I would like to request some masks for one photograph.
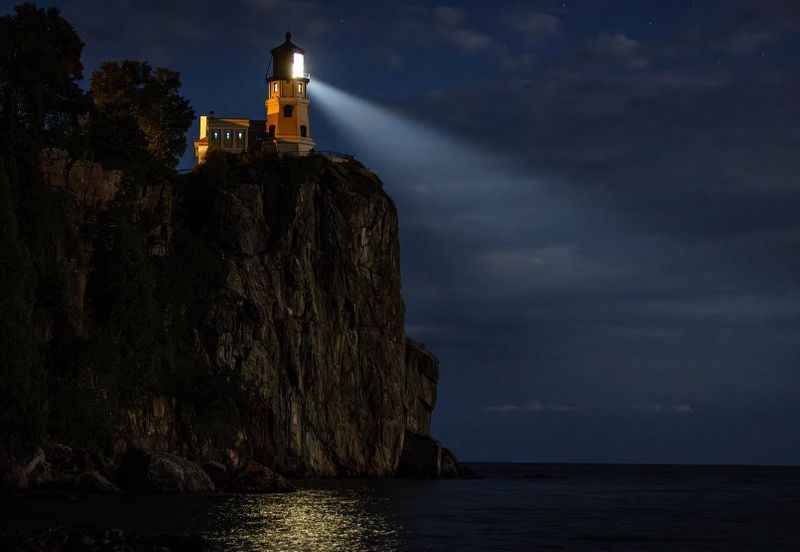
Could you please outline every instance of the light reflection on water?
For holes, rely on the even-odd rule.
[[[296,482],[302,489],[287,495],[98,495],[72,501],[63,498],[0,496],[0,536],[6,530],[23,531],[59,526],[117,527],[131,532],[151,535],[200,534],[227,552],[298,551],[398,552],[402,551],[517,552],[545,549],[600,550],[800,550],[800,533],[795,529],[800,512],[800,468],[549,465],[486,465],[478,467],[487,479],[440,481],[387,480],[333,480]]]
[[[355,552],[377,550],[389,552],[399,550],[401,529],[396,520],[391,520],[381,510],[385,509],[383,502],[388,500],[355,489],[344,492],[340,490],[303,490],[289,494],[244,497],[241,502],[221,504],[217,513],[221,526],[231,528],[225,531],[208,534],[209,539],[221,545],[227,550],[258,550],[279,551],[311,550],[323,552]]]

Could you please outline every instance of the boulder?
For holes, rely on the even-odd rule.
[[[75,486],[77,490],[88,493],[119,493],[120,489],[99,472],[95,470],[89,471],[83,473],[75,479]]]
[[[84,551],[89,552],[126,551],[191,552],[217,551],[222,550],[199,535],[147,535],[125,532],[119,529],[96,529],[89,527],[54,527],[46,530],[0,537],[0,545],[3,551],[18,552]]]
[[[49,443],[44,450],[48,461],[55,468],[72,463],[74,452],[72,448],[63,444],[57,443]]]
[[[462,476],[461,468],[455,455],[448,448],[442,448],[440,471],[440,477],[445,478],[457,478]]]
[[[441,469],[442,447],[437,441],[428,436],[406,431],[405,435],[404,444],[397,471],[397,475],[401,477],[435,478],[441,476]]]
[[[50,443],[45,448],[46,458],[51,467],[54,482],[59,484],[64,481],[72,481],[85,472],[97,472],[107,479],[113,474],[113,463],[97,451],[80,448],[74,448],[58,443]]]
[[[123,489],[132,492],[169,492],[192,493],[213,492],[216,486],[208,475],[198,464],[176,455],[162,452],[149,451],[136,447],[132,447],[124,454],[117,471],[117,481]]]
[[[213,482],[217,490],[222,490],[228,487],[230,480],[230,475],[229,471],[225,465],[219,462],[212,461],[203,464],[203,469]]]
[[[3,475],[2,481],[3,487],[20,490],[44,484],[51,480],[52,476],[49,463],[47,462],[45,454],[42,448],[38,447],[30,450],[25,451],[13,456],[9,456],[7,470]]]
[[[460,464],[452,451],[441,446],[439,442],[429,436],[406,431],[403,449],[398,466],[397,475],[401,477],[432,478],[460,478],[469,477],[470,472]]]
[[[285,478],[263,465],[251,460],[244,463],[234,476],[231,482],[230,489],[235,492],[242,493],[271,493],[290,492],[296,489]]]
[[[439,377],[439,360],[426,349],[424,345],[407,337],[405,341],[405,388],[406,410],[406,430],[423,435],[430,435],[431,417],[437,401],[437,388]]]

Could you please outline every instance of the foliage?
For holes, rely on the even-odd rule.
[[[159,281],[159,274],[154,262],[147,254],[145,235],[139,227],[131,223],[129,213],[121,206],[111,212],[101,223],[102,233],[99,237],[94,269],[88,286],[89,298],[95,309],[98,328],[90,343],[89,351],[84,359],[85,368],[96,374],[103,385],[117,390],[117,397],[124,403],[132,404],[147,394],[158,371],[158,360],[154,354],[163,338],[162,309],[155,296]]]
[[[18,220],[14,208],[18,191],[16,170],[13,162],[0,158],[0,291],[0,359],[0,434],[4,442],[0,446],[22,445],[42,437],[46,415],[45,406],[45,376],[40,347],[34,336],[32,315],[34,302],[35,273],[28,251],[20,237]]]
[[[120,62],[106,62],[92,75],[91,92],[99,111],[123,131],[117,135],[123,143],[135,144],[142,140],[138,133],[144,137],[149,153],[162,163],[175,166],[186,149],[185,134],[194,119],[194,112],[186,99],[179,94],[181,83],[179,73],[163,68],[152,69],[146,62],[124,60]]]
[[[43,146],[61,143],[89,106],[88,98],[78,85],[83,69],[80,58],[83,44],[72,26],[62,17],[56,8],[39,9],[29,2],[15,7],[15,14],[0,17],[0,126],[3,130],[0,141],[3,151],[27,154],[30,150],[37,151]]]
[[[221,435],[237,415],[237,382],[227,374],[214,373],[202,358],[195,329],[202,326],[214,292],[224,275],[224,261],[211,223],[219,194],[250,174],[280,170],[274,157],[252,164],[222,157],[195,174],[179,177],[173,168],[185,149],[185,133],[195,116],[188,102],[179,94],[180,78],[175,72],[129,61],[105,63],[93,76],[90,95],[80,90],[82,41],[56,9],[41,10],[30,4],[21,4],[12,15],[0,17],[0,315],[0,446],[37,443],[47,436],[81,446],[108,448],[114,427],[127,409],[140,408],[153,396],[175,396],[206,434]],[[68,152],[67,176],[77,160],[95,161],[124,172],[124,187],[111,205],[101,210],[78,209],[69,191],[44,186],[39,171],[39,151],[47,146]],[[75,281],[67,277],[73,269],[69,253],[92,251],[91,267],[81,307],[91,312],[91,327],[80,331],[74,325]],[[153,231],[166,222],[173,228],[173,255],[155,258],[148,249]],[[164,214],[143,201],[154,189],[176,197],[176,220],[164,221]]]

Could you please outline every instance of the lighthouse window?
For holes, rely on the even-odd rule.
[[[304,78],[305,74],[304,63],[304,55],[296,51],[293,56],[292,78]]]
[[[292,117],[293,115],[293,106],[291,105],[286,105],[284,108],[284,117]]]
[[[307,137],[307,128],[305,125],[301,125],[300,128],[300,133],[301,137]]]

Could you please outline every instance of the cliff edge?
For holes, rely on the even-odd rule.
[[[456,475],[455,458],[430,437],[430,427],[439,375],[437,358],[404,334],[404,307],[401,291],[397,211],[377,176],[357,161],[323,157],[283,158],[264,154],[241,158],[211,155],[207,163],[182,177],[150,176],[144,185],[134,185],[126,174],[85,162],[69,165],[58,150],[50,150],[43,161],[43,184],[63,208],[49,237],[55,296],[50,303],[37,302],[30,313],[37,338],[46,352],[45,369],[49,392],[46,435],[49,440],[98,448],[116,457],[135,447],[235,466],[250,458],[288,476]]]

